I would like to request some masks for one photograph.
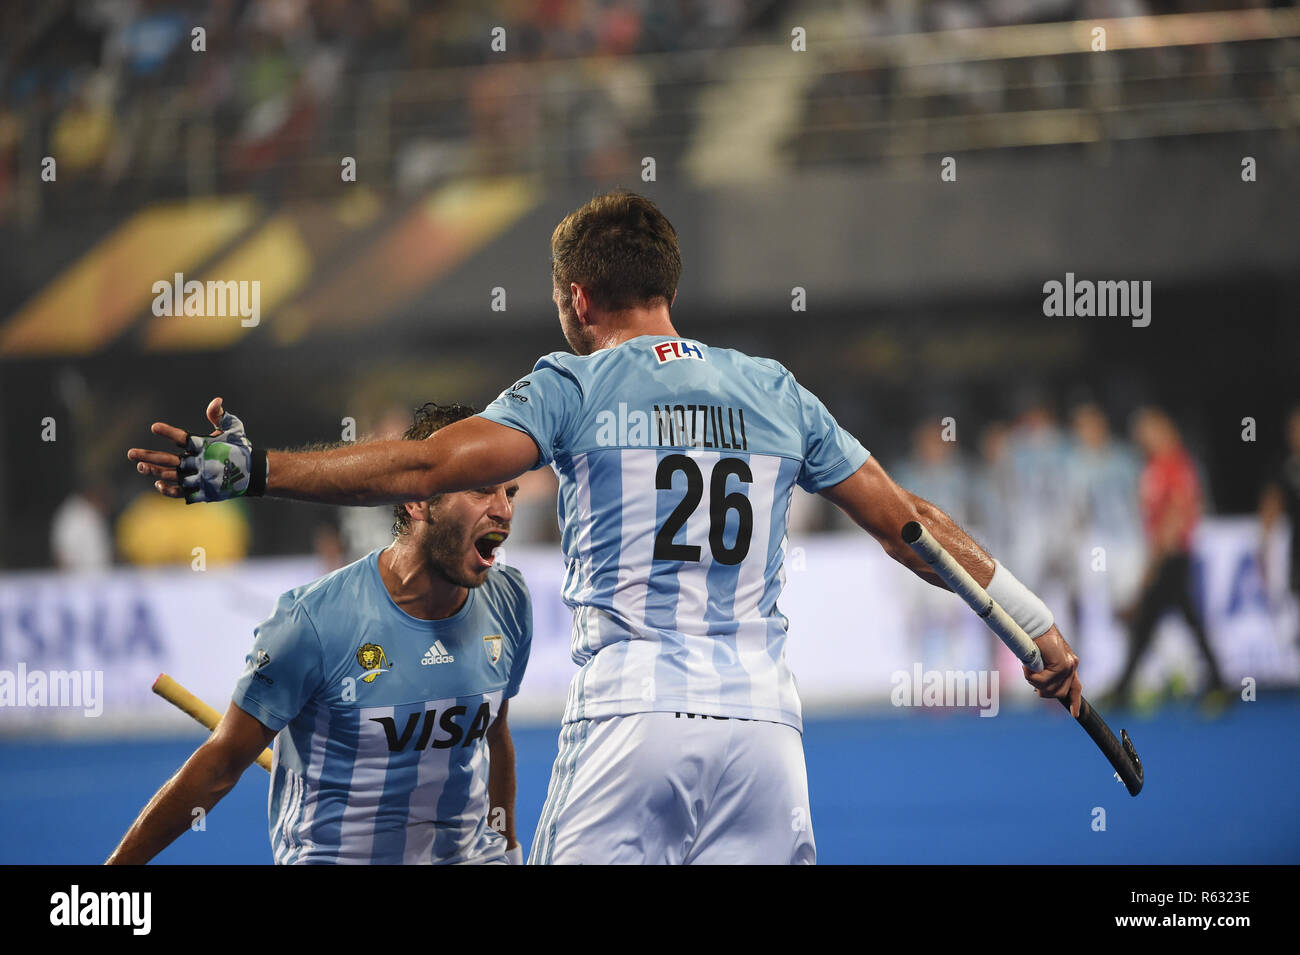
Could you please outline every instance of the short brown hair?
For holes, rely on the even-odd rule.
[[[473,416],[478,413],[472,406],[458,404],[440,405],[434,402],[428,402],[414,411],[414,422],[402,435],[403,440],[424,440],[436,431],[452,423]],[[394,519],[393,530],[394,536],[401,536],[409,528],[410,518],[404,504],[394,504],[393,509]],[[430,503],[436,503],[441,494],[430,499]]]
[[[597,196],[565,217],[555,229],[551,240],[553,277],[566,308],[571,301],[570,282],[586,287],[594,304],[603,310],[615,311],[650,304],[661,298],[667,306],[672,303],[682,268],[676,230],[651,200],[624,189]]]

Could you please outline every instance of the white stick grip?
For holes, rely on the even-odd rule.
[[[902,538],[944,581],[950,588],[962,598],[1031,672],[1040,672],[1043,668],[1041,653],[1030,637],[918,521],[910,521],[902,529]]]

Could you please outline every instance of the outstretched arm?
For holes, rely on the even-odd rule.
[[[265,495],[269,496],[340,505],[376,505],[428,499],[436,494],[494,485],[513,479],[536,464],[539,449],[531,437],[516,429],[476,416],[448,425],[422,441],[378,441],[309,452],[267,451]],[[134,448],[127,453],[139,472],[155,478],[155,488],[166,496],[203,500],[220,498],[194,497],[193,484],[183,485],[182,454]],[[211,402],[206,413],[215,430],[209,440],[228,432],[232,420],[238,427],[238,437],[243,440],[242,425],[224,412],[220,397]],[[194,441],[185,430],[157,421],[150,430],[192,454]],[[215,458],[204,463],[210,468],[217,463]]]
[[[266,494],[270,496],[343,505],[376,505],[428,499],[434,495],[502,484],[520,475],[536,462],[539,450],[531,437],[517,430],[480,417],[471,417],[446,426],[423,441],[391,440],[357,444],[320,452],[270,451],[268,457],[268,480]]]
[[[998,599],[990,587],[997,566],[994,560],[939,508],[898,486],[872,457],[860,469],[843,481],[820,492],[878,541],[889,555],[924,580],[944,589],[950,589],[922,558],[903,542],[900,529],[909,521],[918,520],[982,587],[990,589],[990,595]],[[1024,605],[1042,607],[1033,617],[1044,618],[1042,627],[1031,630],[1023,613],[1018,614],[1004,597],[998,601],[1033,637],[1042,654],[1045,668],[1036,674],[1023,667],[1025,677],[1041,698],[1057,697],[1069,700],[1072,715],[1078,716],[1083,691],[1077,673],[1078,659],[1039,601],[1007,573],[1015,588],[1006,593],[1027,596]]]
[[[941,509],[897,485],[872,457],[849,478],[822,491],[822,495],[841,509],[856,523],[874,537],[891,557],[928,582],[942,589],[948,589],[947,584],[901,539],[900,530],[909,521],[919,521],[974,578],[982,586],[987,587],[994,573],[994,561]]]

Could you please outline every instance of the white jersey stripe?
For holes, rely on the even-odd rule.
[[[772,512],[773,498],[779,491],[788,498],[790,492],[789,487],[779,488],[777,481],[782,459],[751,454],[749,464],[754,480],[748,492],[754,515],[754,526],[749,555],[741,565],[736,583],[733,615],[738,622],[735,641],[740,666],[747,676],[749,705],[766,709],[780,709],[783,703],[781,682],[771,679],[770,659],[767,655],[768,628],[759,608],[767,577],[764,561],[769,549],[770,537],[773,530],[772,522],[762,518]]]
[[[648,451],[640,453],[618,452],[618,463],[624,496],[618,571],[612,605],[624,626],[602,615],[599,626],[611,647],[618,646],[618,652],[603,651],[614,657],[609,668],[613,685],[608,689],[611,695],[634,699],[642,698],[652,687],[647,686],[644,678],[654,674],[628,660],[638,651],[638,642],[621,639],[629,624],[638,634],[644,629],[649,583],[647,570],[652,566],[656,501],[653,492],[658,455]]]
[[[579,560],[581,569],[581,589],[573,596],[577,602],[585,602],[591,598],[593,583],[592,538],[592,506],[588,455],[576,456],[575,463],[575,479],[580,517],[576,544],[580,556]]]
[[[319,707],[314,719],[311,755],[306,775],[312,780],[319,780],[324,767],[326,752],[326,744],[329,734],[329,710],[325,707]],[[318,804],[317,794],[314,787],[308,798],[302,818],[302,827],[310,842],[311,827],[314,823]]]

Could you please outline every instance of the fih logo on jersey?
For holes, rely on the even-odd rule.
[[[454,662],[454,656],[449,653],[440,640],[436,640],[421,659],[421,666],[428,666]]]
[[[671,361],[687,358],[691,358],[699,360],[705,360],[701,347],[685,340],[672,340],[656,344],[653,349],[660,364]]]
[[[356,657],[359,665],[369,672],[361,676],[362,682],[371,683],[383,672],[388,672],[389,667],[385,652],[379,644],[367,643],[358,649]]]
[[[493,665],[497,664],[501,656],[503,642],[500,634],[483,636],[485,651],[490,661]]]

